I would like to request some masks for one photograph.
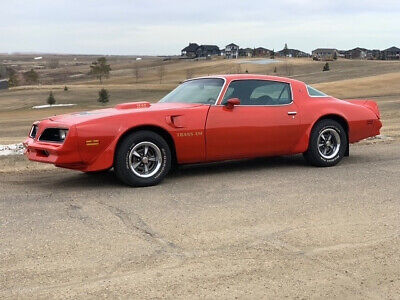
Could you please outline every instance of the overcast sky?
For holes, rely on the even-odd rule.
[[[400,47],[400,0],[347,1],[341,0],[297,0],[260,1],[232,0],[227,1],[213,0],[192,1],[162,0],[104,0],[42,0],[10,1],[0,0],[0,53],[21,52],[39,52],[89,54],[111,54],[166,55],[179,54],[181,49],[190,42],[196,42],[200,44],[215,44],[222,48],[231,41],[242,47],[264,47],[277,50],[281,50],[286,42],[290,48],[295,48],[309,52],[316,47],[334,47],[340,49],[347,49],[359,46],[367,48],[384,49],[394,45]]]

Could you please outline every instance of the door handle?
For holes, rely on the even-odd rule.
[[[295,111],[291,111],[286,114],[291,115],[293,116],[297,114],[297,112]]]

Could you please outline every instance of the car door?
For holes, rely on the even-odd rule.
[[[206,124],[206,156],[208,161],[249,157],[256,157],[274,155],[290,154],[299,139],[299,118],[297,114],[298,109],[293,100],[290,84],[285,82],[261,80],[237,80],[231,82],[220,105],[212,105],[209,111]],[[240,99],[240,104],[230,108],[224,104],[231,98],[236,98]]]

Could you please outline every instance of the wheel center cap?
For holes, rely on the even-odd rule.
[[[149,160],[148,161],[148,157],[143,157],[142,159],[142,163],[147,164]]]
[[[331,146],[331,142],[329,141],[327,141],[326,144],[326,146]]]

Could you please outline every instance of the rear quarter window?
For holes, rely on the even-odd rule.
[[[306,85],[309,96],[314,97],[326,97],[328,96],[324,93],[308,85]]]

